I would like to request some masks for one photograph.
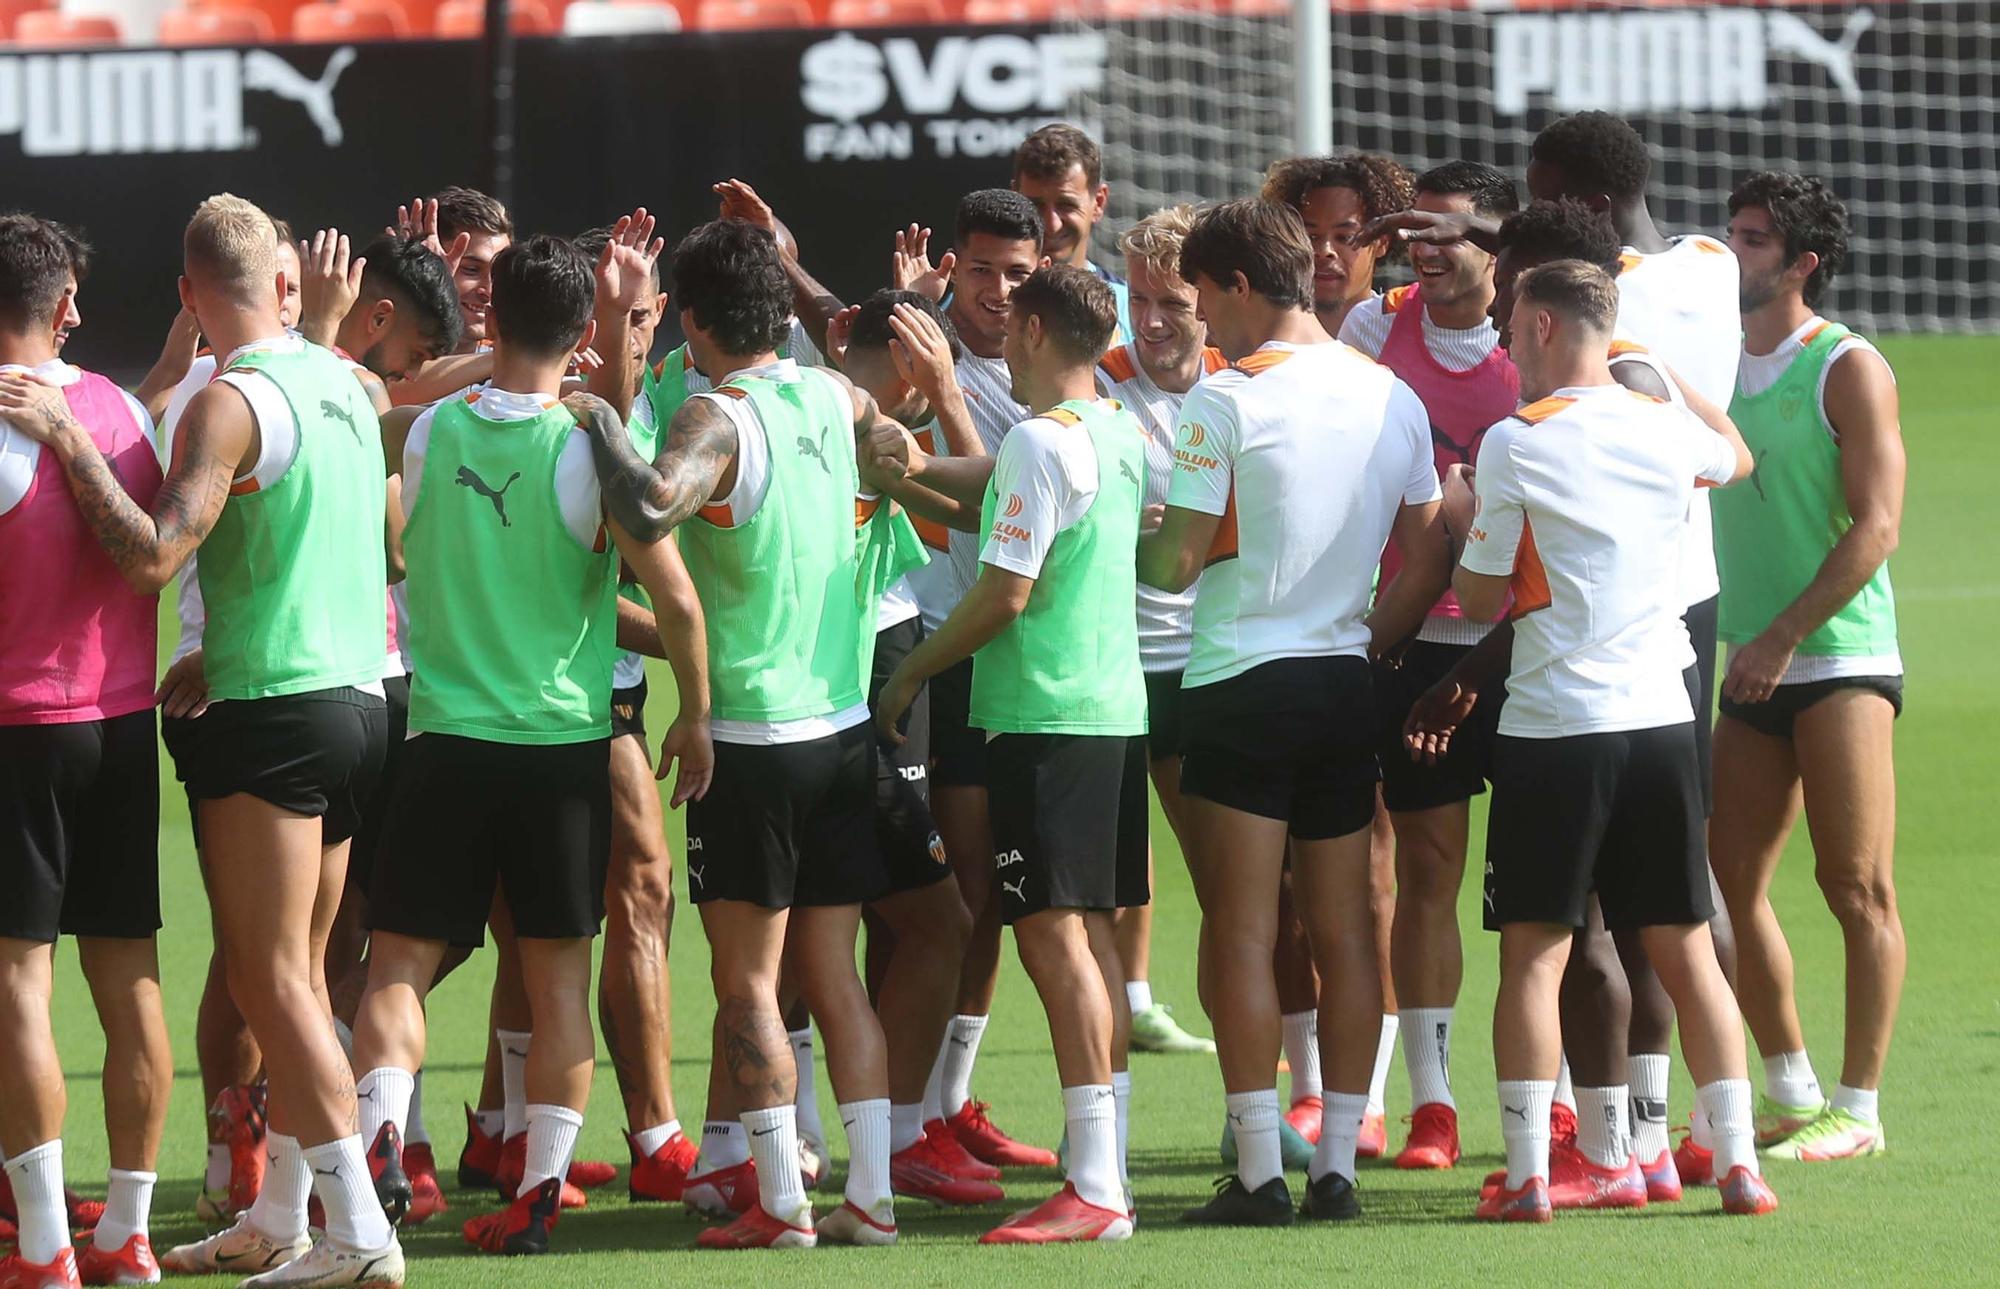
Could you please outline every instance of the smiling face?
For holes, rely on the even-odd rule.
[[[1021,173],[1015,177],[1014,188],[1034,203],[1042,220],[1044,251],[1053,263],[1083,266],[1087,260],[1090,235],[1096,223],[1103,217],[1108,196],[1108,184],[1090,185],[1082,164],[1073,164],[1061,176],[1049,177]]]
[[[492,265],[495,258],[512,243],[509,235],[474,230],[469,235],[469,244],[457,267],[455,281],[460,300],[463,328],[463,342],[469,349],[473,342],[490,338],[488,314],[492,291]]]
[[[287,328],[294,326],[299,320],[300,308],[302,267],[295,247],[281,238],[277,247],[276,259],[278,267],[284,277],[285,287],[284,294],[279,303],[280,322]]]
[[[950,318],[962,336],[969,336],[977,348],[990,353],[999,352],[1008,330],[1009,301],[1015,288],[1031,276],[1041,261],[1035,243],[986,233],[971,233],[956,250],[957,263],[952,275]]]
[[[1367,295],[1372,289],[1373,275],[1384,244],[1379,240],[1356,245],[1355,238],[1368,220],[1364,197],[1348,187],[1320,187],[1307,192],[1298,205],[1314,255],[1313,291],[1316,309],[1332,309]]]
[[[1414,242],[1408,247],[1411,263],[1423,288],[1422,298],[1428,308],[1447,307],[1476,298],[1483,299],[1492,288],[1494,257],[1465,240],[1444,244]],[[1474,210],[1472,200],[1464,194],[1421,193],[1415,198],[1414,209],[1441,214],[1471,214]]]
[[[1149,373],[1176,374],[1192,360],[1205,344],[1206,331],[1199,317],[1197,290],[1175,274],[1162,273],[1146,260],[1129,254],[1126,259],[1130,318],[1140,363]]]

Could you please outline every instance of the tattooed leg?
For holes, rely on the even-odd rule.
[[[766,909],[740,901],[720,900],[701,905],[702,920],[711,945],[711,972],[718,1003],[712,1060],[727,1069],[728,1083],[739,1111],[790,1103],[794,1095],[796,1073],[777,998],[777,982],[787,920],[787,911]]]

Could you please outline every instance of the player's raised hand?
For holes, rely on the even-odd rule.
[[[1352,237],[1355,245],[1362,245],[1386,236],[1400,243],[1420,242],[1438,244],[1468,241],[1488,251],[1497,250],[1497,221],[1467,212],[1433,212],[1412,209],[1388,214],[1370,222]]]
[[[640,304],[649,288],[656,263],[665,246],[664,240],[653,236],[657,220],[643,206],[616,221],[596,267],[596,283],[599,302],[621,311],[629,311]]]
[[[895,289],[913,291],[940,302],[947,292],[955,262],[955,253],[946,251],[934,267],[929,257],[928,246],[931,230],[912,223],[907,229],[896,232],[891,271],[891,286]]]
[[[764,229],[776,237],[778,232],[777,220],[771,207],[747,182],[733,178],[711,186],[712,190],[720,199],[719,218],[740,220]]]
[[[890,351],[900,376],[934,404],[955,381],[951,343],[938,323],[925,312],[907,303],[894,305],[889,321],[892,332]]]
[[[339,326],[359,298],[362,273],[366,264],[366,257],[352,257],[349,237],[332,228],[317,231],[309,243],[302,241],[297,248],[302,268],[299,331],[312,342],[329,347]]]
[[[395,224],[385,229],[386,233],[408,240],[418,241],[445,261],[448,273],[455,274],[459,263],[470,244],[470,234],[462,232],[456,236],[449,247],[442,243],[438,228],[438,202],[434,199],[415,197],[406,205],[398,206]]]
[[[859,305],[847,305],[834,314],[827,324],[825,354],[835,368],[844,368],[846,353],[850,343],[853,324],[860,311]]]

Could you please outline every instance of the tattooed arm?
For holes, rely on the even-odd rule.
[[[226,383],[211,384],[191,400],[182,418],[172,462],[149,512],[133,500],[86,430],[73,416],[61,391],[25,376],[0,374],[0,413],[57,454],[81,513],[128,583],[143,594],[156,593],[172,578],[216,524],[239,462],[251,453],[256,434],[254,419],[241,394]]]
[[[738,437],[734,422],[710,398],[692,397],[675,413],[667,428],[664,447],[655,463],[640,459],[618,414],[602,399],[580,392],[563,400],[590,438],[606,514],[641,542],[657,542],[719,494],[726,494],[735,484]]]

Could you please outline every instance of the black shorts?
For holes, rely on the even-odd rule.
[[[899,746],[877,737],[874,819],[877,839],[887,871],[890,895],[925,888],[952,875],[929,805],[930,713],[928,687],[921,687],[898,726],[905,739]],[[920,619],[914,618],[878,631],[869,694],[871,711],[888,679],[924,636]]]
[[[161,926],[158,865],[159,786],[154,714],[149,708],[111,719],[58,724],[0,726],[0,897],[0,937],[51,943],[60,935],[141,939],[152,936]]]
[[[1499,735],[1496,740],[1485,880],[1485,924],[1489,930],[1520,922],[1584,926],[1588,894],[1596,891],[1607,930],[1707,922],[1713,915],[1693,723],[1647,729],[1543,739]]]
[[[969,708],[973,669],[972,659],[968,659],[935,676],[928,682],[931,754],[930,779],[935,787],[985,787],[987,782],[987,733],[969,725]]]
[[[1715,707],[1715,686],[1718,644],[1718,597],[1711,597],[1686,609],[1683,618],[1696,658],[1695,663],[1684,671],[1684,680],[1695,715],[1695,739],[1704,819],[1713,813],[1712,735]]]
[[[1445,756],[1435,766],[1413,760],[1403,739],[1403,726],[1417,700],[1470,653],[1474,647],[1417,640],[1409,645],[1398,666],[1376,665],[1373,670],[1379,734],[1377,748],[1381,766],[1383,803],[1391,812],[1420,811],[1466,801],[1485,792],[1499,715],[1506,696],[1504,686],[1493,685],[1482,692],[1469,718],[1454,731]]]
[[[1795,720],[1800,713],[1839,690],[1855,688],[1877,693],[1889,702],[1896,717],[1902,713],[1904,680],[1901,674],[1841,677],[1820,681],[1779,685],[1767,700],[1757,703],[1739,703],[1725,696],[1719,701],[1722,715],[1739,721],[1768,736],[1789,739],[1793,736]]]
[[[871,722],[808,741],[769,745],[715,743],[715,771],[705,798],[687,803],[686,867],[692,903],[734,899],[768,908],[843,906],[879,900],[890,888],[874,825],[876,747]]]
[[[1243,812],[1288,822],[1291,835],[1306,841],[1346,835],[1371,826],[1380,771],[1375,748],[1376,723],[1370,664],[1365,659],[1344,656],[1278,659],[1234,677],[1183,691],[1183,765],[1180,791]]]
[[[611,701],[611,735],[613,739],[627,736],[636,737],[643,746],[648,741],[645,720],[645,709],[649,691],[647,682],[643,677],[635,687],[613,689]]]
[[[182,768],[190,799],[197,802],[246,793],[293,813],[322,819],[323,844],[333,845],[352,837],[360,826],[364,806],[378,782],[386,750],[386,700],[357,689],[344,687],[295,695],[215,702],[200,719],[200,735]]]
[[[1179,757],[1183,751],[1183,729],[1182,670],[1145,672],[1144,677],[1148,702],[1147,756],[1154,761]]]
[[[350,853],[347,878],[348,885],[365,896],[370,888],[375,859],[380,849],[381,840],[406,737],[410,683],[409,676],[387,677],[382,682],[385,693],[386,713],[385,749],[381,772],[374,790],[366,801]]]
[[[504,891],[517,935],[542,940],[596,936],[604,915],[604,890],[610,854],[611,810],[608,738],[554,746],[505,744],[432,732],[410,739],[404,750],[369,896],[368,928],[471,948],[481,945],[497,882]]]
[[[187,804],[190,832],[197,851],[200,847],[199,813],[193,793],[186,787],[190,774],[198,763],[198,742],[202,728],[200,718],[173,717],[162,714],[159,719],[159,737],[174,764],[177,781],[182,784]]]
[[[995,868],[994,880],[1003,922],[1010,925],[1034,913],[1053,908],[1105,911],[1148,904],[1146,743],[1144,737],[1053,734],[1004,734],[989,744],[989,796]]]

